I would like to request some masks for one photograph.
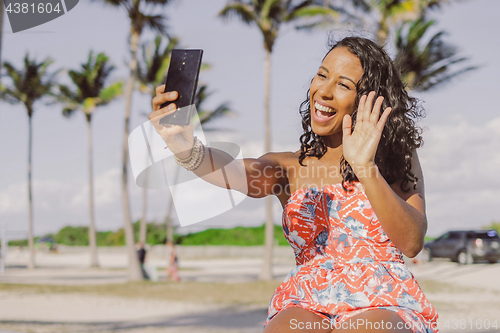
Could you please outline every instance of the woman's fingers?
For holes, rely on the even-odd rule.
[[[162,85],[158,86],[157,86],[155,90],[156,92],[156,96],[160,95],[160,94],[164,93],[165,88],[165,84]]]
[[[380,112],[384,100],[384,96],[378,96],[374,104],[374,100],[376,95],[375,91],[371,91],[368,95],[363,95],[360,99],[358,109],[357,119],[357,123],[363,122],[363,121],[372,123],[373,124],[377,124],[379,120]]]
[[[351,135],[352,129],[351,130],[352,124],[352,117],[346,114],[343,118],[342,128],[343,130],[343,136],[345,137]]]
[[[384,98],[383,96],[379,96],[376,100],[372,111],[370,115],[370,122],[374,124],[377,124],[379,117],[380,112]]]
[[[371,108],[373,104],[373,100],[375,95],[375,91],[371,91],[367,96],[365,95],[362,96],[359,103],[357,118],[357,122],[369,121],[370,119]]]
[[[358,123],[363,121],[364,114],[364,110],[367,97],[366,95],[362,95],[359,102],[357,115],[356,120],[357,124]]]
[[[391,107],[387,107],[382,114],[379,121],[376,126],[379,131],[382,131],[384,127],[386,122],[389,115],[392,111],[392,109]]]
[[[168,102],[175,101],[178,97],[178,93],[175,91],[163,93],[158,93],[158,86],[157,88],[157,94],[152,100],[152,102],[153,110],[156,111],[160,109],[162,104],[166,103],[164,102]]]
[[[373,102],[375,96],[375,92],[373,91],[372,91],[368,94],[364,107],[364,113],[363,118],[365,121],[369,121],[370,119],[370,115],[372,110]]]
[[[159,109],[150,113],[149,115],[149,119],[152,120],[157,118],[157,120],[158,120],[170,114],[171,114],[177,110],[176,104],[174,103],[172,103],[167,106],[167,107]]]

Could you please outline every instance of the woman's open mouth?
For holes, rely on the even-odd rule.
[[[329,107],[320,104],[316,102],[314,102],[314,106],[312,114],[315,121],[318,122],[325,122],[335,117],[336,113],[337,112],[333,109]]]

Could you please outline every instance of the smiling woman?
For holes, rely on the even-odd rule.
[[[215,185],[240,191],[251,197],[277,196],[283,207],[283,232],[295,253],[296,265],[275,292],[271,300],[264,332],[372,332],[437,332],[437,314],[403,261],[403,253],[412,258],[421,251],[427,226],[422,171],[415,151],[421,144],[420,132],[413,122],[420,114],[415,100],[408,96],[400,77],[389,57],[379,46],[367,39],[351,37],[334,44],[323,60],[300,110],[304,132],[300,137],[301,149],[295,152],[268,153],[256,159],[244,158],[241,164],[233,163],[230,155],[218,149],[204,147],[193,135],[193,126],[162,126],[158,120],[175,111],[175,106],[160,108],[167,101],[176,101],[176,92],[163,93],[164,86],[158,87],[150,120],[179,161],[201,178]],[[222,180],[214,176],[223,166],[226,174]]]

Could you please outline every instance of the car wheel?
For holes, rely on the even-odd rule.
[[[465,250],[461,250],[458,255],[457,257],[457,261],[459,264],[460,265],[466,265],[471,264],[473,263],[473,259],[471,254],[467,251]]]
[[[498,260],[489,260],[487,261],[491,264],[494,264],[498,262]]]

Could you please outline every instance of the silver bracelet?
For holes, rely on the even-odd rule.
[[[202,142],[196,137],[194,137],[194,143],[189,158],[182,160],[175,156],[176,163],[189,171],[193,171],[197,169],[201,164],[204,158],[205,148]]]

